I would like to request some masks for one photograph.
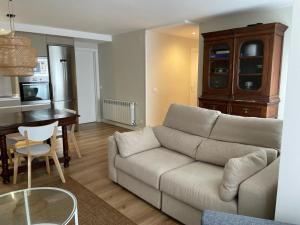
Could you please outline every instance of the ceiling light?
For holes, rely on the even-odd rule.
[[[191,21],[186,19],[185,21],[184,19],[184,23],[187,24],[191,24]]]
[[[196,32],[192,32],[192,35],[196,35]]]
[[[15,35],[15,31],[14,22],[15,15],[13,11],[13,7],[12,0],[8,0],[8,8],[9,12],[6,16],[9,18],[10,26],[10,33],[6,35],[0,35],[0,75],[9,76],[29,76],[33,74],[33,70],[35,67],[37,62],[36,53],[36,49],[31,47],[31,40],[25,37]]]

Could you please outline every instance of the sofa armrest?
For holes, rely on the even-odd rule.
[[[115,165],[115,159],[117,154],[119,154],[118,148],[114,136],[110,136],[109,138],[108,136],[108,146],[107,144],[108,152],[108,175],[111,180],[115,182],[117,182],[117,171]]]
[[[238,214],[262,218],[270,219],[274,219],[275,208],[277,191],[278,178],[279,168],[279,157],[268,166],[259,172],[242,183],[239,188],[238,201]]]

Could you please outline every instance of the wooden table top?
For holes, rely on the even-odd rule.
[[[59,126],[68,125],[76,123],[77,118],[79,115],[68,112],[63,110],[51,109],[46,109],[42,110],[39,110],[23,112],[9,113],[0,113],[0,135],[7,134],[17,131],[19,126],[35,126],[44,125],[48,124],[52,122],[59,121]]]

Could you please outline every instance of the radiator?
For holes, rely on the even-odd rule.
[[[127,101],[114,100],[110,99],[104,99],[103,104],[103,115],[104,119],[129,125],[134,126],[136,125],[136,103]]]

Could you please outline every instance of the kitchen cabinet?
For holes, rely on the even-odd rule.
[[[278,23],[271,23],[269,24],[259,24],[246,27],[207,33],[203,33],[204,41],[204,60],[203,83],[203,93],[199,100],[199,106],[206,108],[219,110],[225,113],[244,116],[267,117],[272,117],[276,118],[278,113],[280,77],[281,62],[284,33],[288,26]]]

